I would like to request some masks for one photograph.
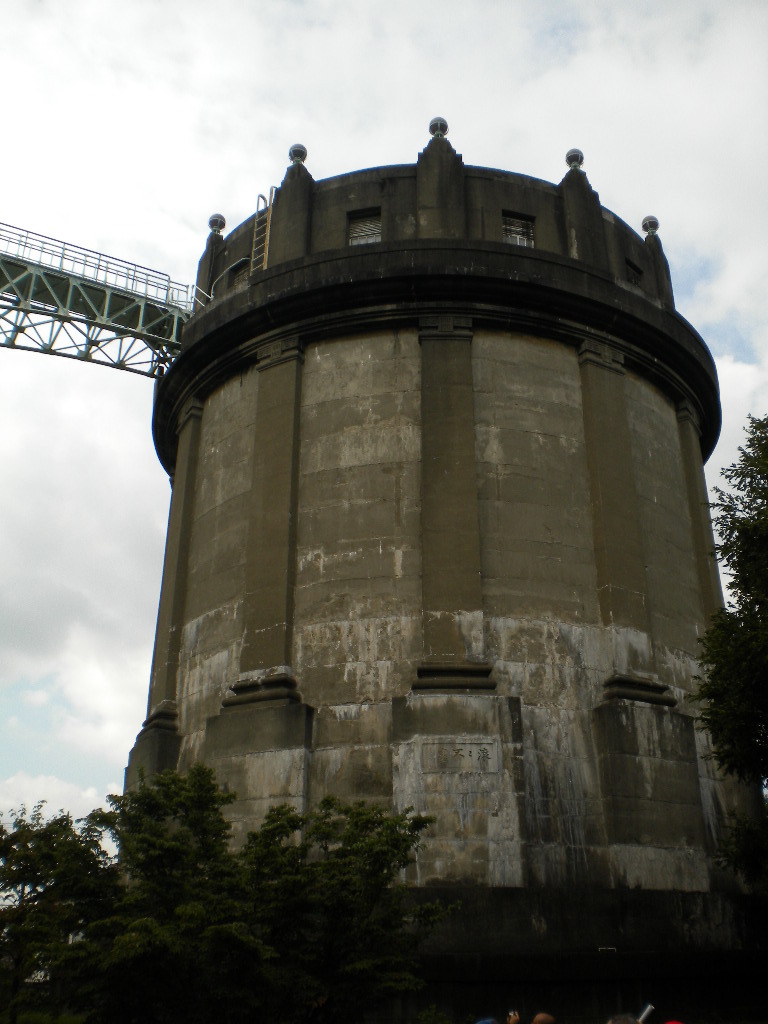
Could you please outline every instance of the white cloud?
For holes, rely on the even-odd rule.
[[[0,778],[0,812],[6,820],[12,811],[25,807],[30,811],[41,801],[45,802],[44,812],[46,816],[55,814],[60,810],[68,811],[75,818],[82,817],[99,806],[106,806],[107,791],[120,792],[122,788],[117,784],[110,790],[100,791],[95,787],[79,787],[63,779],[49,775],[37,775],[21,771],[7,778]]]
[[[23,701],[27,704],[34,707],[41,707],[47,704],[50,699],[50,693],[46,690],[41,688],[34,690],[30,690],[23,695]]]
[[[759,363],[749,363],[737,360],[727,354],[718,359],[718,368],[723,416],[723,430],[707,472],[708,482],[712,485],[724,486],[724,481],[719,477],[720,469],[733,463],[738,458],[738,448],[744,443],[744,430],[748,414],[763,416],[768,412],[768,351]]]

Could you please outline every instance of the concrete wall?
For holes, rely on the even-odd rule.
[[[460,605],[440,612],[464,638],[458,656],[447,645],[441,660],[488,665],[490,673],[475,693],[457,679],[418,686],[432,619],[425,619],[423,489],[424,339],[416,329],[389,329],[311,343],[293,362],[299,375],[296,477],[287,664],[297,688],[281,705],[226,705],[243,674],[242,657],[247,638],[249,537],[265,528],[261,510],[269,484],[253,469],[269,440],[258,435],[259,411],[272,372],[253,367],[212,391],[203,407],[195,467],[177,690],[182,767],[203,756],[240,797],[232,812],[240,831],[254,824],[269,804],[286,798],[303,807],[328,793],[411,805],[437,819],[414,873],[424,883],[450,880],[496,886],[625,885],[691,891],[708,890],[712,838],[729,799],[712,800],[710,771],[698,763],[688,695],[693,688],[697,639],[705,625],[676,407],[655,385],[589,354],[588,369],[602,379],[585,387],[583,353],[556,340],[484,328],[461,340],[471,358],[454,365],[437,391],[455,405],[456,372],[468,374],[473,507],[444,561],[461,564],[463,538],[474,531],[479,555],[477,612]],[[611,437],[591,437],[589,401],[616,416]],[[461,436],[436,412],[437,446],[455,460]],[[629,492],[615,501],[595,492],[619,464]],[[600,599],[601,571],[620,598]],[[631,600],[621,597],[622,578],[633,578]],[[453,495],[455,472],[440,471]],[[596,544],[608,550],[601,566]],[[710,791],[703,800],[698,775]]]
[[[187,586],[178,675],[178,698],[184,765],[189,765],[199,756],[207,718],[217,713],[230,686],[237,680],[242,639],[242,615],[247,531],[252,483],[252,460],[256,439],[254,429],[260,375],[254,370],[235,382],[212,393],[204,407],[197,460],[195,495],[189,513],[191,528]]]
[[[216,285],[214,298],[187,325],[182,353],[158,387],[153,426],[159,455],[173,475],[173,493],[147,719],[132,752],[126,778],[204,759],[238,798],[229,810],[238,842],[275,802],[309,808],[327,794],[417,809],[435,818],[409,876],[422,887],[460,889],[467,907],[441,952],[482,948],[489,919],[509,950],[641,949],[653,929],[667,929],[659,948],[733,948],[746,940],[733,883],[717,868],[713,854],[727,816],[755,796],[716,773],[692,703],[699,638],[720,601],[702,466],[720,427],[716,374],[702,340],[675,312],[667,267],[657,236],[643,240],[600,205],[583,172],[571,169],[558,187],[501,171],[467,167],[444,139],[435,139],[412,167],[378,168],[316,183],[302,165],[291,166],[274,202],[268,265],[247,269],[253,221],[209,241],[199,274]],[[382,243],[347,247],[350,212],[381,208]],[[502,243],[499,229],[504,211],[533,218],[535,248]]]

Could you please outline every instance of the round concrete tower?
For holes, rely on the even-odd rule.
[[[204,760],[238,797],[231,810],[236,837],[257,824],[270,804],[314,805],[326,794],[416,808],[436,819],[411,874],[419,888],[447,887],[463,904],[432,949],[434,978],[461,978],[449,1001],[461,1014],[485,1009],[473,984],[508,998],[556,970],[573,985],[611,982],[643,999],[644,978],[660,979],[662,968],[697,987],[710,961],[746,943],[739,902],[713,861],[721,823],[749,795],[717,777],[692,705],[698,640],[721,601],[703,472],[721,425],[713,359],[696,331],[677,313],[655,218],[646,218],[643,238],[601,205],[574,150],[559,185],[504,171],[465,165],[435,118],[432,139],[413,165],[378,167],[315,182],[306,167],[304,146],[291,147],[291,165],[270,202],[226,236],[217,214],[199,270],[200,309],[185,327],[182,352],[157,387],[153,437],[173,490],[147,720],[132,751],[127,777]]]

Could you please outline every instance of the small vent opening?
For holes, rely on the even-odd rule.
[[[502,215],[502,242],[527,247],[534,247],[534,223],[532,219],[522,217],[517,214],[505,212]]]
[[[350,246],[368,244],[381,242],[381,210],[350,214],[348,224],[348,242]]]
[[[641,286],[642,270],[630,260],[626,258],[626,272],[627,280],[632,284],[636,286]]]

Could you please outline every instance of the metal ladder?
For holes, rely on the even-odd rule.
[[[275,190],[275,186],[271,186],[268,200],[264,195],[259,194],[257,204],[257,212],[255,217],[250,269],[252,273],[266,269],[268,257],[272,207]]]

